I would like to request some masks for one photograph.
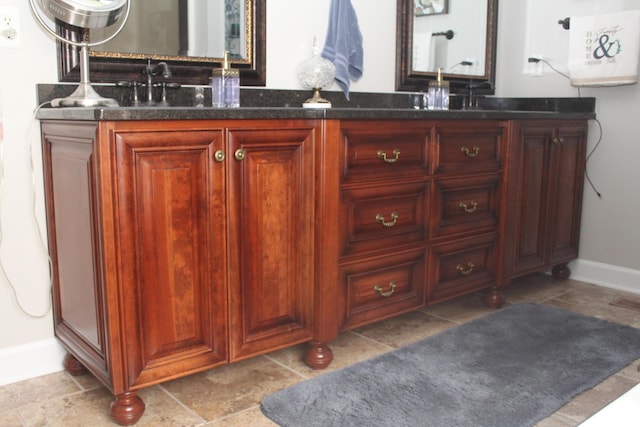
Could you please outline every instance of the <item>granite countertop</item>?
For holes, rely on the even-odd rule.
[[[352,93],[348,102],[340,92],[328,92],[322,95],[331,101],[334,107],[327,109],[301,108],[302,103],[309,96],[309,92],[262,89],[242,89],[240,108],[218,108],[193,106],[194,87],[183,87],[169,99],[172,107],[101,107],[53,108],[45,106],[39,109],[36,118],[43,120],[115,120],[194,120],[233,119],[440,119],[595,119],[595,98],[508,98],[488,97],[480,99],[480,109],[460,110],[461,98],[451,97],[452,109],[444,111],[417,110],[410,107],[409,93],[378,94],[374,93]],[[57,97],[64,97],[74,89],[74,85],[38,85],[39,104]],[[129,104],[125,92],[109,92],[105,87],[100,95],[114,98],[122,105]]]

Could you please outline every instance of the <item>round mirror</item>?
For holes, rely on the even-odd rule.
[[[125,8],[127,0],[41,0],[42,10],[52,19],[58,19],[68,24],[83,28],[101,28],[109,26],[118,21]]]

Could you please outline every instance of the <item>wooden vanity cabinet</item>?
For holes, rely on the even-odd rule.
[[[586,156],[587,130],[586,121],[539,121],[529,120],[511,122],[512,143],[509,148],[509,161],[507,205],[505,261],[506,277],[511,278],[552,267],[554,278],[567,279],[570,273],[566,263],[578,257],[578,251]]]
[[[75,121],[42,120],[46,212],[53,271],[54,326],[56,335],[70,354],[64,365],[72,373],[87,368],[116,395],[110,414],[119,425],[134,424],[145,410],[137,389],[302,342],[311,343],[305,361],[316,370],[328,366],[333,358],[329,345],[338,333],[468,293],[488,289],[484,302],[498,308],[504,301],[500,290],[514,277],[555,265],[554,276],[567,277],[566,263],[577,257],[586,145],[586,120],[491,120],[250,119],[240,120]]]
[[[55,333],[72,355],[65,364],[72,371],[76,361],[96,375],[116,396],[111,408],[112,418],[121,425],[135,424],[145,408],[135,391],[146,386],[312,339],[314,304],[315,149],[322,132],[315,121],[295,121],[158,121],[86,122],[44,121],[42,125],[48,226],[54,278]]]

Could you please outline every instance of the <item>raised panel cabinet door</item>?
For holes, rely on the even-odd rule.
[[[314,296],[314,146],[320,137],[319,129],[301,122],[289,122],[281,127],[262,123],[228,130],[229,160],[228,196],[230,300],[230,342],[231,360],[237,360],[269,350],[311,340]]]
[[[532,271],[541,268],[545,265],[545,248],[547,213],[547,201],[549,197],[549,184],[551,167],[550,160],[551,146],[554,135],[554,128],[550,126],[531,126],[524,125],[514,127],[514,139],[510,154],[510,169],[508,182],[509,194],[508,199],[512,201],[508,207],[507,221],[511,223],[512,234],[508,238],[510,248],[508,256],[511,260],[509,275]]]
[[[198,130],[184,124],[174,126],[163,122],[162,128],[140,124],[128,128],[124,125],[114,131],[111,140],[115,156],[116,232],[118,241],[119,287],[120,303],[123,307],[122,326],[126,349],[125,363],[130,388],[135,388],[227,362],[226,300],[227,296],[224,207],[224,164],[215,161],[215,151],[223,148],[223,130]]]
[[[556,133],[552,141],[552,151],[551,164],[554,180],[551,186],[549,205],[547,256],[549,264],[556,264],[566,262],[576,258],[578,254],[581,214],[586,156],[586,126],[561,126],[556,129]]]

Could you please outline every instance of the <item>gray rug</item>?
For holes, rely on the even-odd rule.
[[[578,394],[593,387],[640,357],[640,330],[571,312],[551,306],[526,303],[506,307],[482,318],[448,330],[427,339],[337,371],[308,380],[265,397],[261,405],[262,412],[279,425],[287,427],[385,427],[425,426],[450,427],[511,427],[530,426],[550,415]]]

